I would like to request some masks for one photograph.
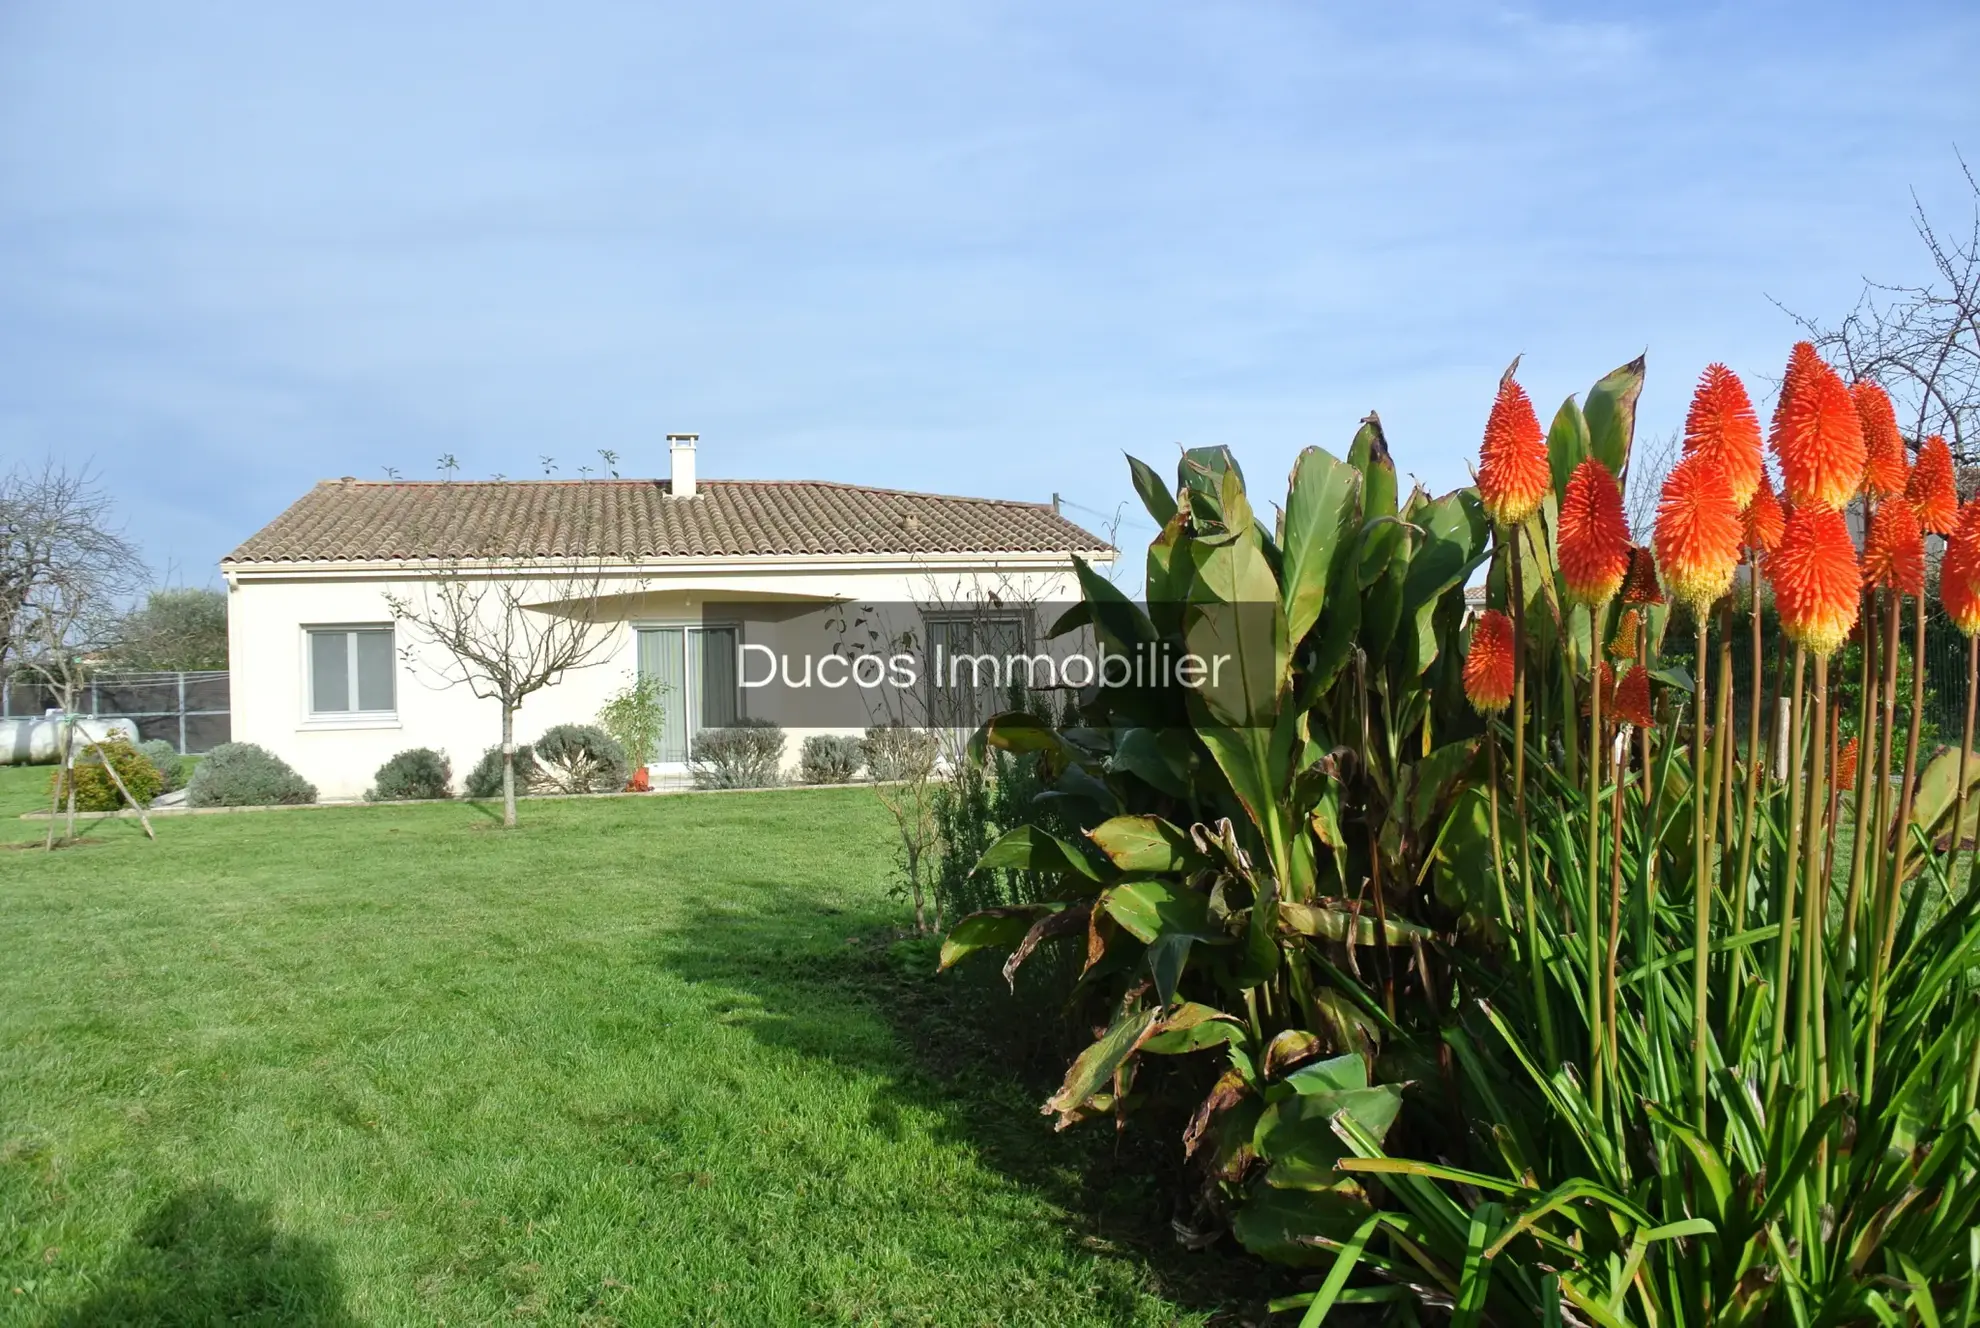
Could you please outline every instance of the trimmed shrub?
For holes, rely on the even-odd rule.
[[[695,735],[689,755],[689,768],[695,785],[700,788],[754,788],[775,786],[779,781],[786,739],[783,729],[772,721],[760,719],[739,719],[731,727],[704,729]]]
[[[810,784],[844,784],[852,780],[862,762],[862,742],[846,735],[821,735],[808,736],[801,745],[799,774],[803,782]]]
[[[252,743],[226,743],[212,749],[197,766],[187,784],[187,801],[190,806],[204,807],[313,804],[318,790],[272,752]]]
[[[503,771],[503,756],[500,744],[489,747],[464,779],[464,795],[475,800],[502,797]],[[520,744],[514,754],[515,788],[518,797],[529,793],[537,769],[530,744]]]
[[[623,746],[593,725],[569,724],[550,727],[533,745],[535,764],[534,784],[537,792],[570,794],[616,792],[624,789],[629,771]]]
[[[425,800],[447,799],[452,796],[450,763],[445,754],[429,748],[415,748],[400,752],[381,765],[374,777],[374,786],[365,793],[366,801]]]
[[[78,744],[72,771],[77,809],[81,811],[113,811],[127,805],[104,767],[103,754],[107,752],[111,766],[140,805],[148,805],[161,789],[159,772],[148,757],[127,741],[114,737],[97,746]],[[51,777],[50,790],[62,807],[66,807],[67,793],[61,768],[57,768]]]
[[[924,730],[892,725],[868,727],[860,745],[864,764],[870,778],[878,782],[890,782],[923,778],[934,768],[938,755],[938,742],[935,735]]]
[[[153,765],[160,778],[159,793],[167,793],[177,791],[185,786],[187,775],[186,762],[170,741],[155,739],[138,744],[138,749]]]

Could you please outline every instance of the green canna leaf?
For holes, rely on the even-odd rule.
[[[1132,484],[1150,516],[1158,527],[1165,527],[1179,511],[1176,498],[1154,469],[1136,457],[1128,455]]]
[[[939,969],[944,971],[971,953],[985,949],[1007,950],[1017,946],[1040,918],[1052,915],[1057,906],[1040,904],[1011,906],[989,909],[968,916],[955,925],[943,942],[940,950]]]
[[[1044,1111],[1048,1114],[1058,1113],[1060,1129],[1072,1122],[1072,1115],[1106,1084],[1154,1030],[1161,1011],[1151,1008],[1123,1013],[1102,1035],[1075,1059],[1060,1088],[1045,1104]]]
[[[1414,544],[1403,589],[1403,614],[1413,627],[1405,640],[1403,667],[1406,676],[1421,676],[1437,658],[1440,646],[1433,624],[1433,614],[1445,593],[1463,584],[1490,554],[1490,526],[1475,489],[1462,489],[1424,503],[1410,518],[1421,534]]]
[[[1039,827],[1026,825],[1017,827],[1003,834],[985,851],[973,870],[1006,869],[1046,872],[1098,884],[1103,880],[1100,872],[1081,851]]]
[[[1198,870],[1209,865],[1209,859],[1194,847],[1185,831],[1155,815],[1114,816],[1085,833],[1119,871],[1130,873],[1177,873]]]
[[[1645,357],[1640,356],[1605,376],[1588,391],[1584,412],[1590,452],[1619,478],[1623,476],[1629,460],[1634,431],[1637,403],[1645,380]]]
[[[1591,454],[1591,442],[1588,424],[1577,401],[1570,395],[1559,408],[1548,433],[1547,442],[1554,494],[1557,503],[1564,498],[1568,480],[1577,466]],[[1555,525],[1550,519],[1549,530]]]
[[[1309,447],[1299,455],[1290,481],[1284,519],[1284,561],[1281,578],[1288,639],[1295,644],[1303,639],[1322,613],[1329,588],[1341,582],[1340,569],[1355,555],[1360,519],[1361,476],[1354,467],[1318,448]]]
[[[1120,926],[1143,943],[1152,943],[1164,935],[1185,934],[1196,937],[1209,937],[1214,934],[1208,916],[1209,896],[1203,892],[1162,879],[1129,881],[1112,887],[1101,896],[1101,904]]]

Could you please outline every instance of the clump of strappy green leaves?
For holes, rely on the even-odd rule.
[[[1270,528],[1253,515],[1237,465],[1220,449],[1186,454],[1174,492],[1137,461],[1134,481],[1162,531],[1149,550],[1146,610],[1084,568],[1085,604],[1067,620],[1123,653],[1155,643],[1247,658],[1236,688],[1122,687],[1088,692],[1082,728],[1060,731],[1016,713],[991,721],[979,743],[1040,754],[1061,810],[1077,808],[1082,838],[1014,830],[983,861],[1056,876],[1058,899],[968,917],[949,936],[945,964],[985,947],[1007,950],[1010,974],[1041,944],[1072,944],[1085,963],[1068,1001],[1104,1028],[1045,1106],[1063,1125],[1095,1115],[1131,1116],[1159,1092],[1200,1092],[1181,1142],[1237,1236],[1261,1255],[1316,1266],[1319,1287],[1282,1305],[1314,1325],[1341,1304],[1385,1303],[1396,1322],[1789,1325],[1980,1323],[1980,901],[1965,887],[1974,822],[1954,751],[1917,764],[1908,820],[1871,765],[1831,803],[1818,722],[1791,726],[1789,775],[1752,768],[1728,722],[1698,733],[1693,714],[1748,715],[1721,643],[1718,694],[1654,660],[1667,614],[1648,610],[1642,648],[1666,698],[1650,734],[1589,727],[1581,700],[1621,609],[1569,608],[1557,574],[1553,500],[1523,530],[1489,534],[1473,490],[1398,500],[1386,442],[1371,416],[1344,461],[1309,449]],[[1464,585],[1487,558],[1495,608],[1519,585],[1532,708],[1484,728],[1463,705]],[[1640,360],[1563,405],[1548,436],[1558,487],[1587,454],[1627,470]],[[1144,1075],[1150,1054],[1197,1072]],[[1878,677],[1857,688],[1874,729]],[[1523,790],[1502,755],[1525,746]],[[1795,684],[1793,713],[1827,713]]]

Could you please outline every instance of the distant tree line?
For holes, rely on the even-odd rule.
[[[114,502],[91,470],[50,463],[39,468],[19,467],[0,475],[0,672],[48,685],[66,705],[92,672],[224,669],[227,663],[227,600],[222,591],[193,588],[145,588],[151,577],[139,550],[125,535]]]

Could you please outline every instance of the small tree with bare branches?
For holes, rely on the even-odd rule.
[[[1855,308],[1834,325],[1784,309],[1803,327],[1819,350],[1853,379],[1876,381],[1890,393],[1904,427],[1915,441],[1936,434],[1946,437],[1962,466],[1980,465],[1980,181],[1961,156],[1959,162],[1971,196],[1972,214],[1954,230],[1935,224],[1914,192],[1913,225],[1926,250],[1933,270],[1928,282],[1890,284],[1866,279]]]
[[[471,560],[451,559],[413,595],[386,594],[393,618],[406,626],[413,640],[401,648],[402,656],[418,677],[422,669],[442,688],[464,686],[478,698],[496,701],[501,711],[504,826],[516,825],[514,715],[530,695],[559,681],[566,673],[596,661],[610,642],[610,624],[599,616],[604,575],[598,562],[547,569],[514,555],[493,555]],[[446,658],[444,664],[431,661],[436,652]]]
[[[18,469],[0,478],[0,675],[10,670],[31,676],[53,693],[61,715],[59,758],[61,775],[55,782],[46,847],[55,847],[55,821],[62,789],[69,793],[65,842],[75,835],[74,763],[78,705],[98,655],[113,638],[121,603],[142,584],[146,572],[140,554],[116,526],[115,506],[90,469],[70,469],[51,462],[36,470]],[[106,769],[125,800],[144,815],[106,758]]]

